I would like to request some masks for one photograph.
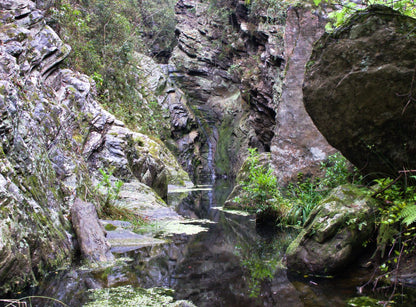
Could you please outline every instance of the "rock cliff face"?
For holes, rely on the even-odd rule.
[[[196,122],[192,125],[193,129],[184,129],[180,132],[190,141],[198,143],[198,148],[191,146],[187,147],[194,156],[194,161],[200,161],[202,170],[208,171],[208,154],[213,153],[216,174],[235,176],[247,153],[247,147],[258,147],[260,152],[271,151],[277,177],[283,183],[293,178],[300,172],[316,175],[319,171],[320,162],[335,151],[325,140],[310,119],[303,106],[302,89],[304,67],[309,57],[313,43],[322,33],[326,21],[321,11],[306,4],[302,7],[287,8],[277,3],[272,9],[247,5],[245,1],[222,1],[212,2],[192,0],[180,0],[176,5],[178,45],[172,54],[171,63],[177,67],[176,84],[186,93],[188,110]],[[197,126],[204,128],[198,132],[194,131]]]
[[[141,194],[156,194],[148,188],[140,188],[143,183],[153,187],[161,197],[166,197],[167,183],[180,183],[190,179],[179,166],[171,153],[159,141],[127,129],[123,123],[101,108],[94,99],[94,87],[88,77],[67,69],[59,69],[58,64],[70,53],[70,47],[64,44],[50,27],[46,25],[42,13],[33,2],[26,0],[1,0],[0,5],[0,118],[0,206],[0,292],[20,289],[30,283],[35,283],[37,278],[47,271],[71,261],[74,252],[75,240],[69,213],[76,197],[94,202],[98,207],[95,186],[102,177],[98,169],[113,173],[111,180],[119,179],[128,182],[120,193],[128,194],[130,186],[135,185],[133,202]],[[160,206],[166,206],[159,196],[154,195],[153,200]],[[129,202],[129,198],[124,198],[124,202]]]
[[[177,31],[178,45],[173,52],[171,62],[178,70],[175,78],[177,85],[183,89],[187,96],[187,106],[194,119],[193,127],[200,127],[199,133],[192,129],[182,131],[183,137],[192,142],[198,141],[198,146],[193,147],[194,162],[200,160],[202,172],[210,172],[209,167],[211,160],[215,159],[216,175],[234,176],[241,165],[247,152],[247,147],[256,147],[263,151],[269,151],[275,122],[275,101],[272,96],[278,94],[274,89],[278,86],[282,60],[281,38],[283,31],[283,24],[276,22],[266,24],[265,20],[280,21],[274,16],[265,15],[256,22],[249,20],[249,12],[243,1],[223,1],[215,4],[204,1],[182,0],[177,3],[176,10],[178,21]]]
[[[332,34],[326,34],[315,44],[313,53],[309,62],[303,91],[305,106],[318,128],[332,145],[361,170],[372,177],[389,176],[396,177],[399,170],[416,168],[415,115],[416,110],[415,97],[415,81],[416,37],[414,32],[416,20],[402,15],[388,8],[378,6],[374,6],[356,15],[344,26]]]
[[[313,13],[310,7],[290,7],[287,13],[284,41],[284,51],[286,67],[282,93],[277,110],[276,119],[275,135],[271,144],[272,159],[280,182],[286,182],[292,179],[296,179],[296,175],[301,172],[307,175],[318,175],[320,170],[320,162],[326,159],[327,155],[335,153],[334,149],[330,146],[315,126],[306,111],[303,104],[302,84],[304,79],[305,67],[311,53],[313,44],[324,32],[324,26],[327,22],[322,13]]]

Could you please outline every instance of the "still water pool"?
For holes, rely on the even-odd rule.
[[[94,269],[81,267],[54,272],[28,294],[55,298],[70,306],[96,305],[90,300],[102,301],[102,306],[115,306],[124,304],[122,298],[110,304],[114,290],[125,299],[137,288],[151,289],[150,297],[161,296],[160,300],[155,300],[148,303],[157,306],[167,306],[167,301],[186,300],[198,306],[346,306],[349,299],[360,296],[357,287],[364,284],[370,276],[372,270],[358,267],[348,270],[336,278],[322,278],[290,275],[284,267],[284,252],[289,243],[296,237],[296,231],[273,229],[258,229],[252,215],[223,210],[221,206],[230,191],[229,185],[218,182],[214,189],[196,189],[177,204],[177,211],[182,215],[193,219],[193,224],[201,227],[204,231],[192,234],[170,234],[165,242],[129,250],[115,250],[119,260],[116,265]],[[402,305],[409,306],[416,301],[410,292]],[[46,301],[33,299],[32,305],[47,306]],[[90,289],[105,288],[95,298]],[[161,226],[156,223],[149,230],[157,234]],[[50,306],[63,306],[59,303],[50,301]],[[172,201],[178,201],[174,194],[170,194]],[[156,287],[162,287],[170,290],[153,289]],[[373,306],[366,303],[357,306]],[[186,302],[177,306],[187,306]]]

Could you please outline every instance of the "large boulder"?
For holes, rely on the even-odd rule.
[[[337,188],[312,211],[301,232],[295,240],[290,245],[287,250],[287,265],[290,270],[297,271],[303,273],[320,274],[329,275],[343,268],[349,263],[354,260],[362,246],[373,234],[375,227],[375,219],[374,214],[375,202],[366,192],[352,185],[345,185]]]
[[[316,43],[307,68],[303,90],[305,107],[316,125],[331,145],[340,150],[343,155],[365,173],[374,177],[382,175],[397,176],[397,170],[416,168],[416,130],[415,119],[416,109],[415,98],[416,50],[415,19],[402,15],[392,9],[382,6],[372,6],[365,11],[357,13],[343,26],[330,34],[326,34]]]

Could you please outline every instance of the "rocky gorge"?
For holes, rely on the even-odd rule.
[[[334,188],[311,212],[299,233],[273,229],[274,237],[260,234],[254,216],[220,209],[230,193],[229,181],[239,183],[250,177],[247,167],[248,148],[258,148],[260,164],[270,169],[279,187],[289,186],[301,178],[317,178],[323,175],[322,165],[338,150],[369,178],[383,172],[392,174],[413,168],[413,88],[415,51],[414,20],[385,7],[373,7],[356,15],[343,27],[329,34],[324,31],[332,7],[287,3],[273,6],[233,0],[210,1],[180,0],[175,5],[177,42],[165,64],[160,64],[147,55],[134,52],[134,58],[141,73],[136,89],[145,102],[156,104],[163,118],[159,124],[169,131],[169,135],[159,136],[138,132],[140,127],[128,125],[105,109],[92,78],[76,71],[64,63],[71,51],[48,22],[45,1],[1,0],[0,29],[0,139],[0,297],[11,298],[38,285],[37,294],[54,297],[69,305],[97,304],[112,291],[122,291],[129,303],[116,300],[114,304],[144,304],[143,297],[158,297],[149,305],[200,306],[274,305],[283,300],[289,306],[307,305],[310,296],[318,306],[326,303],[313,288],[316,279],[303,282],[289,272],[319,276],[341,273],[362,254],[363,245],[376,239],[379,223],[376,218],[379,204],[366,187],[347,184]],[[85,294],[92,289],[108,292],[89,300]],[[244,188],[237,184],[227,202],[232,202]],[[342,305],[347,298],[329,297],[330,303]],[[152,287],[175,288],[175,297],[168,290],[160,292]],[[127,216],[115,217],[118,212],[128,212]],[[219,193],[223,180],[227,187]]]
[[[167,207],[161,198],[166,198],[168,184],[184,184],[189,178],[166,147],[161,142],[130,130],[120,121],[106,111],[94,100],[93,85],[88,77],[67,69],[61,69],[57,66],[71,50],[44,21],[42,13],[32,1],[2,1],[2,66],[1,133],[2,143],[1,152],[2,210],[1,237],[1,290],[5,292],[20,289],[30,283],[36,282],[37,278],[53,268],[69,263],[73,260],[76,243],[70,220],[70,209],[79,198],[94,201],[95,187],[102,178],[99,170],[113,174],[111,180],[121,179],[126,183],[120,191],[122,197],[131,184],[135,186],[136,197],[149,200],[143,207]]]

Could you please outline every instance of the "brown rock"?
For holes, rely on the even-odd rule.
[[[284,40],[285,44],[286,72],[281,100],[277,110],[276,119],[275,137],[273,138],[271,147],[272,157],[276,170],[276,174],[280,182],[285,182],[295,177],[300,172],[311,174],[317,174],[320,170],[320,162],[326,159],[327,155],[335,152],[315,126],[306,111],[303,105],[302,83],[304,78],[305,66],[312,50],[313,43],[323,34],[326,21],[323,17],[312,13],[308,8],[293,7],[288,10]]]
[[[405,168],[413,170],[416,166],[416,129],[415,122],[416,106],[414,102],[416,45],[416,37],[414,33],[416,26],[416,20],[399,14],[393,10],[382,6],[373,6],[365,11],[357,14],[344,26],[332,34],[326,34],[316,43],[307,70],[303,89],[305,107],[316,125],[331,145],[340,150],[342,154],[366,174],[375,177],[382,175],[397,176],[397,171]]]

